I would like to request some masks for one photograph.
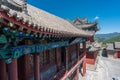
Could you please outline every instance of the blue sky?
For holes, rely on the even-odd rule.
[[[27,0],[29,4],[33,4],[32,5],[44,10],[58,16],[63,18],[66,19],[74,20],[77,17],[82,17],[80,18],[88,17],[89,21],[92,22],[93,22],[95,17],[98,17],[99,27],[100,25],[101,29],[98,33],[107,33],[116,32],[120,32],[120,0]]]

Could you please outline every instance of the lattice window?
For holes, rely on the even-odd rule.
[[[53,48],[52,50],[48,50],[44,51],[40,54],[40,67],[42,67],[53,62],[55,62],[55,52]]]
[[[29,61],[30,65],[30,72],[33,72],[34,65],[33,60],[33,55],[30,55],[30,63]]]
[[[44,64],[49,64],[50,60],[49,59],[49,51],[47,50],[48,51],[44,51]]]
[[[58,48],[58,59],[61,60],[61,48]]]
[[[44,62],[44,56],[43,51],[40,55],[40,66],[43,66]]]
[[[55,50],[53,49],[51,50],[50,51],[50,62],[55,62]]]

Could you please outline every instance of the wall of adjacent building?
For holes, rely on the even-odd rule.
[[[116,51],[114,55],[114,58],[120,58],[120,51]]]
[[[87,64],[91,64],[94,65],[96,61],[97,55],[99,53],[95,52],[90,53],[88,52],[86,56],[86,62]]]

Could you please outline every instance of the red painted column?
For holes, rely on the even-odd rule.
[[[90,42],[94,42],[94,36],[92,36],[89,38]]]
[[[86,59],[84,60],[82,66],[83,64],[83,77],[85,75],[86,71]],[[83,42],[83,52],[85,55],[84,56],[86,57],[86,42]]]
[[[5,60],[1,59],[0,60],[0,80],[6,80],[6,76],[7,78],[6,73],[7,75],[6,70],[6,65]]]
[[[12,59],[12,61],[9,65],[8,63],[8,80],[18,80],[18,76],[17,63],[17,59]]]
[[[83,52],[86,53],[86,42],[83,42]]]
[[[68,69],[69,67],[68,63],[69,59],[68,61],[69,53],[69,47],[64,47],[65,49],[65,67],[67,73],[68,71]]]
[[[30,58],[30,55],[24,55],[22,60],[23,64],[23,69],[22,67],[23,71],[24,71],[22,77],[23,75],[23,80],[30,80],[28,78],[30,71],[30,66],[29,62]]]
[[[28,78],[30,71],[30,65],[29,61],[30,59],[30,55],[25,55],[21,57],[18,59],[18,64],[19,78],[21,80],[28,80]]]
[[[57,67],[57,71],[59,71],[60,65],[59,66],[58,54],[58,49],[56,47],[55,52],[55,62]]]
[[[35,54],[34,55],[34,80],[40,80],[40,68],[39,61],[40,63],[39,59],[40,61],[39,56],[40,55]]]
[[[76,43],[76,54],[78,61],[79,59],[79,47],[80,49],[79,44],[80,46],[79,42],[77,45]]]

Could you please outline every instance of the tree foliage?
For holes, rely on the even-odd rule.
[[[103,41],[103,44],[116,42],[120,42],[120,36],[116,36],[118,37],[112,37],[114,38],[107,39]]]

